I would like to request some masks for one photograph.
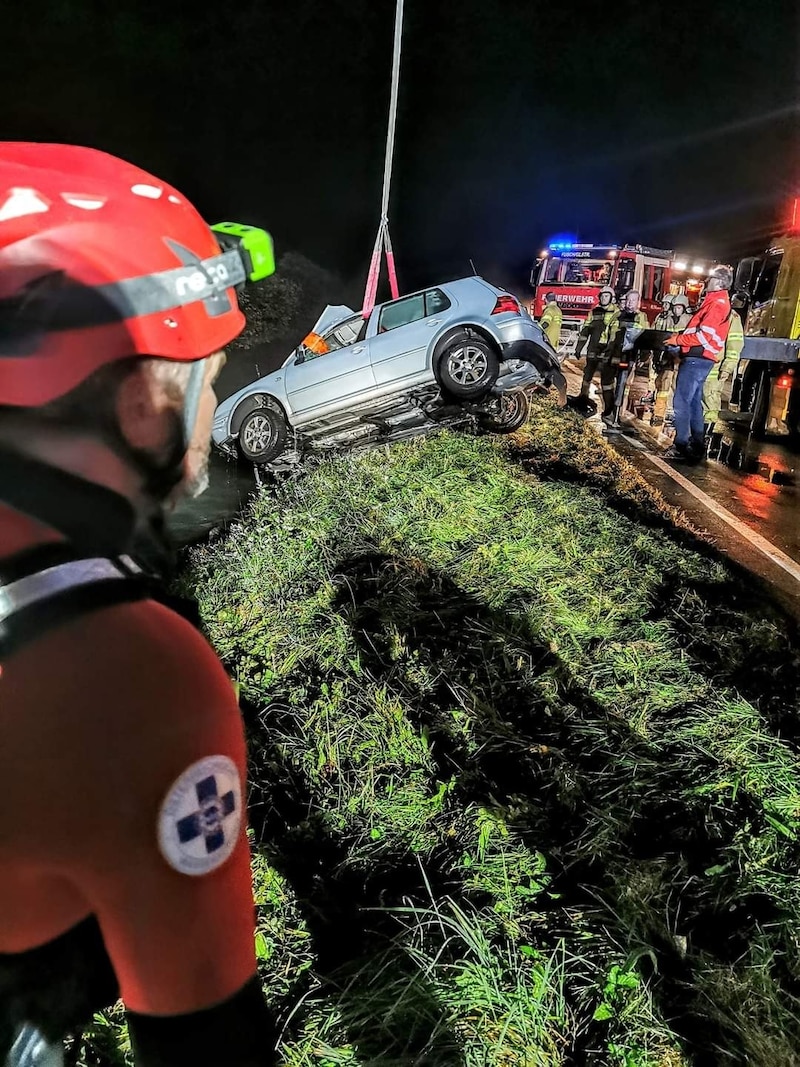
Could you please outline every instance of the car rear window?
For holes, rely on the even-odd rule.
[[[426,312],[427,317],[444,311],[451,307],[451,301],[441,289],[433,289],[425,292]]]

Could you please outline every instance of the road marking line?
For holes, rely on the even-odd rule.
[[[651,463],[675,481],[719,518],[729,525],[773,562],[789,574],[800,583],[800,566],[796,562],[761,535],[754,531],[745,523],[715,501],[706,493],[660,458],[645,450],[644,454]]]

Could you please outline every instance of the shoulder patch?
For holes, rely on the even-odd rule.
[[[220,867],[231,854],[238,840],[242,817],[242,791],[237,767],[228,756],[214,754],[189,766],[171,786],[162,803],[158,818],[158,839],[160,851],[170,866],[183,874],[194,876],[204,875]]]

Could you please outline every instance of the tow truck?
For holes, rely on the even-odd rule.
[[[751,432],[759,436],[774,434],[799,436],[800,430],[800,197],[794,200],[788,229],[760,255],[741,259],[736,270],[735,289],[746,295],[745,343],[732,393],[732,409],[749,420]]]
[[[628,290],[635,289],[641,293],[641,306],[651,323],[661,309],[661,302],[665,294],[685,294],[694,306],[715,262],[640,244],[586,244],[569,241],[554,241],[539,254],[532,271],[530,281],[534,294],[530,304],[531,315],[537,319],[543,312],[545,294],[554,293],[563,313],[561,340],[558,354],[565,356],[573,354],[579,330],[592,307],[597,303],[601,289],[608,286],[614,289],[618,299]]]

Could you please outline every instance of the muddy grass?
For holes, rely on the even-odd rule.
[[[508,440],[447,435],[319,464],[302,478],[261,494],[225,542],[194,552],[188,577],[212,639],[239,681],[251,747],[251,801],[262,977],[280,1023],[282,1062],[294,1065],[551,1065],[793,1064],[799,1047],[800,796],[796,629],[742,573],[729,569],[637,475],[574,417],[541,401],[530,429]],[[94,1048],[116,1039],[101,1024]]]

